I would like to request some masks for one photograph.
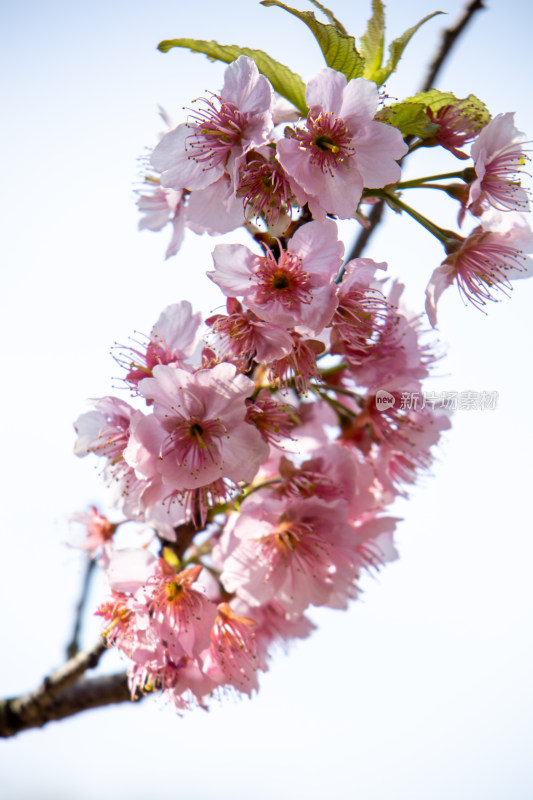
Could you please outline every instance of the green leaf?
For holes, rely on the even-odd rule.
[[[405,102],[416,103],[422,103],[427,107],[436,115],[441,108],[447,105],[454,105],[460,113],[465,115],[475,122],[479,131],[490,121],[491,117],[490,113],[484,103],[472,94],[463,99],[458,99],[455,95],[450,92],[442,92],[436,89],[432,89],[426,92],[421,92],[410,98],[406,98]]]
[[[305,117],[308,111],[305,96],[305,85],[301,77],[282,64],[272,58],[262,50],[252,49],[235,45],[221,45],[214,41],[208,41],[184,38],[162,41],[157,48],[162,52],[166,52],[175,47],[187,48],[194,52],[204,53],[210,60],[217,60],[227,63],[231,63],[241,55],[248,56],[254,60],[260,73],[270,81],[275,91],[292,103]]]
[[[427,138],[435,135],[439,128],[438,124],[432,123],[427,113],[425,104],[421,102],[417,103],[406,101],[407,102],[392,105],[381,110],[376,116],[377,120],[395,127],[399,129],[404,137],[409,135],[413,135],[422,138]]]
[[[441,11],[437,11],[428,15],[421,20],[414,26],[408,29],[399,37],[392,42],[389,46],[389,58],[387,64],[382,68],[376,71],[373,77],[377,84],[381,85],[395,69],[407,45],[414,34],[422,25],[430,19],[442,13]]]
[[[432,89],[425,92],[421,92],[398,103],[384,108],[376,114],[376,119],[384,123],[392,125],[400,130],[403,136],[414,135],[422,139],[432,138],[439,130],[440,125],[432,121],[427,111],[431,110],[435,117],[440,109],[448,105],[453,105],[460,114],[466,115],[478,131],[490,121],[490,114],[484,104],[473,94],[464,99],[459,99],[452,93]]]
[[[328,66],[344,74],[348,80],[362,76],[364,72],[364,60],[356,49],[354,38],[341,32],[336,25],[322,23],[317,20],[313,12],[302,12],[287,6],[279,0],[261,0],[261,4],[265,6],[278,6],[300,19],[307,25],[315,37],[322,51]]]
[[[335,26],[338,31],[343,34],[348,35],[346,30],[340,21],[336,19],[332,11],[324,6],[316,0],[310,0],[310,2],[322,11],[329,20],[331,24]]]
[[[444,106],[457,103],[458,101],[457,97],[452,92],[442,92],[435,89],[431,89],[424,92],[420,92],[413,96],[405,99],[405,103],[422,103],[436,114]]]
[[[365,60],[365,64],[364,77],[370,80],[374,80],[374,75],[381,69],[383,56],[384,42],[385,21],[384,6],[381,0],[373,0],[372,5],[373,12],[371,17],[368,22],[366,32],[360,39],[360,46],[361,54]]]

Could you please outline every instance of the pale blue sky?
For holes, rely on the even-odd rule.
[[[228,800],[355,798],[359,800],[529,800],[533,795],[530,757],[533,746],[531,536],[531,355],[533,281],[517,283],[512,298],[489,308],[486,318],[449,290],[442,300],[440,337],[450,348],[432,388],[451,390],[497,390],[500,396],[496,412],[458,412],[431,477],[394,511],[404,519],[397,538],[402,558],[366,584],[365,596],[347,612],[317,611],[318,633],[275,660],[253,701],[227,699],[207,714],[196,710],[181,719],[160,701],[106,709],[23,735],[0,745],[1,794],[5,800],[137,800],[149,796]],[[94,465],[74,458],[72,421],[86,408],[84,399],[112,393],[118,369],[108,353],[114,341],[125,342],[134,330],[149,331],[165,304],[187,298],[205,314],[221,303],[215,286],[205,278],[213,242],[190,234],[178,258],[162,262],[169,234],[137,233],[133,191],[138,157],[157,141],[159,103],[178,124],[184,107],[206,90],[219,88],[224,67],[183,51],[160,54],[154,48],[163,37],[188,36],[261,47],[309,79],[324,65],[309,31],[282,11],[247,0],[219,3],[94,1],[90,4],[24,0],[0,3],[3,31],[2,220],[4,386],[2,422],[4,507],[0,588],[4,629],[0,678],[0,696],[30,689],[63,658],[81,571],[78,554],[65,546],[68,516],[103,497]],[[517,126],[533,135],[530,79],[533,12],[524,2],[495,0],[474,21],[439,80],[437,87],[482,98],[494,114],[515,110]],[[391,274],[405,276],[411,308],[421,310],[427,277],[442,258],[441,248],[411,222],[390,216],[366,255],[389,262]],[[387,91],[397,97],[415,93],[442,27],[455,19],[463,4],[454,0],[439,5],[449,15],[431,21],[417,34]],[[429,0],[389,1],[389,30],[394,37],[437,7]],[[361,35],[369,5],[336,0],[332,8],[352,34]],[[439,199],[430,204],[438,224],[455,226],[455,208]],[[409,177],[443,163],[433,150],[408,165]],[[412,203],[421,209],[426,197],[414,192]],[[97,623],[91,620],[87,643],[96,635]],[[102,669],[118,668],[110,657]]]

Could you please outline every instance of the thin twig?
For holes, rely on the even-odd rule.
[[[441,43],[429,68],[426,76],[419,91],[427,91],[433,87],[436,78],[456,43],[477,10],[484,9],[483,0],[471,0],[466,7],[462,15],[454,25],[443,31]],[[355,258],[360,257],[369,240],[382,219],[385,201],[381,200],[375,204],[369,217],[369,225],[361,230],[350,252],[345,260],[345,264]]]
[[[435,79],[440,71],[443,64],[458,39],[473,17],[474,13],[485,8],[482,0],[471,0],[466,7],[462,15],[455,25],[443,31],[441,45],[434,57],[420,91],[427,91],[434,86]]]
[[[66,649],[67,658],[71,660],[79,651],[79,639],[84,609],[87,601],[92,577],[96,563],[92,555],[88,555],[86,565],[80,597],[75,610],[75,622],[72,637]]]

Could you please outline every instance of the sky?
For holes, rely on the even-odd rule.
[[[393,512],[402,519],[396,539],[401,558],[364,583],[365,594],[346,612],[316,609],[317,632],[274,659],[252,700],[227,697],[206,713],[193,710],[181,718],[160,698],[94,711],[10,739],[0,746],[0,775],[4,800],[84,800],[157,796],[204,800],[248,800],[334,797],[364,800],[530,799],[533,795],[530,755],[533,747],[531,526],[531,355],[533,281],[519,281],[511,297],[489,307],[486,315],[464,305],[455,290],[446,291],[439,309],[439,341],[448,351],[428,389],[498,391],[496,411],[457,411],[431,473]],[[163,261],[169,233],[138,232],[134,193],[141,158],[155,144],[161,128],[158,105],[178,124],[193,99],[221,86],[224,66],[185,51],[156,52],[159,40],[185,36],[262,48],[309,80],[324,64],[309,30],[281,10],[245,0],[200,3],[115,1],[80,4],[57,0],[1,2],[4,122],[0,131],[3,165],[0,323],[4,354],[1,430],[4,497],[0,595],[4,642],[0,664],[0,697],[28,691],[63,661],[82,575],[82,560],[70,545],[69,516],[104,498],[95,464],[73,457],[73,420],[87,409],[86,399],[115,392],[118,369],[109,352],[115,342],[126,343],[136,330],[148,332],[166,304],[187,298],[206,315],[221,303],[215,286],[205,278],[214,241],[190,233],[176,258]],[[516,110],[516,126],[533,137],[533,113],[528,82],[533,9],[518,0],[490,0],[463,37],[436,83],[460,97],[474,92],[496,114]],[[389,263],[389,274],[403,277],[410,308],[422,311],[426,281],[443,257],[441,246],[409,220],[390,214],[365,255]],[[430,20],[416,35],[386,89],[391,97],[411,96],[418,89],[443,27],[457,18],[463,4],[448,0],[439,6],[447,15]],[[438,7],[426,0],[407,3],[391,0],[386,10],[392,38]],[[413,191],[409,200],[443,227],[457,228],[453,204]],[[369,11],[368,4],[332,0],[332,9],[353,35],[362,35]],[[456,163],[431,150],[408,162],[405,177],[453,169]],[[88,615],[83,643],[93,643],[99,624]],[[119,658],[107,653],[100,671],[121,669]],[[91,599],[94,607],[105,591],[98,580]],[[354,228],[341,226],[349,246]]]

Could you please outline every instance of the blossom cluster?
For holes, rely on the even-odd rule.
[[[284,234],[293,214],[293,208],[307,206],[314,219],[325,221],[327,213],[342,219],[352,218],[366,187],[381,188],[400,179],[398,160],[407,153],[407,147],[397,129],[374,119],[380,102],[375,83],[359,78],[348,82],[344,75],[327,67],[308,83],[306,95],[309,111],[307,118],[285,128],[283,136],[279,137],[278,126],[295,120],[296,110],[276,99],[272,87],[251,58],[241,56],[226,69],[224,85],[219,93],[199,101],[187,121],[165,134],[151,155],[151,170],[139,199],[140,210],[145,214],[141,227],[157,231],[170,222],[175,230],[166,257],[177,253],[186,227],[198,233],[221,234],[235,229],[251,219],[262,217],[270,228]]]
[[[112,592],[97,612],[104,620],[104,638],[128,657],[131,696],[162,688],[180,710],[228,687],[249,694],[258,687],[257,671],[266,670],[274,646],[307,636],[314,627],[307,613],[312,606],[343,608],[359,594],[362,575],[397,557],[393,537],[396,521],[388,509],[431,464],[433,448],[450,422],[444,409],[402,402],[406,396],[424,396],[422,385],[437,357],[422,318],[404,308],[401,283],[386,284],[387,264],[360,257],[343,262],[344,250],[335,219],[364,219],[360,205],[383,197],[403,210],[400,160],[409,152],[401,130],[384,115],[376,83],[325,68],[306,85],[307,117],[280,101],[252,58],[240,56],[226,68],[223,89],[196,104],[186,122],[167,132],[152,153],[150,171],[139,199],[145,229],[174,228],[167,256],[177,253],[187,227],[198,233],[223,234],[243,225],[253,234],[253,244],[216,244],[207,274],[226,298],[226,310],[203,318],[184,299],[166,307],[142,344],[122,349],[118,358],[132,402],[111,395],[92,401],[92,409],[77,419],[76,454],[100,456],[110,504],[120,509],[124,520],[111,524],[95,508],[87,518],[87,547],[97,552]],[[448,256],[429,281],[427,311],[434,325],[437,298],[452,281],[478,307],[531,268],[521,250],[531,245],[531,232],[519,214],[529,202],[516,177],[524,160],[524,139],[508,113],[481,125],[465,103],[427,110],[432,127],[425,146],[442,146],[461,159],[462,147],[471,140],[474,167],[464,171],[462,184],[447,185],[449,193],[460,201],[460,219],[479,216],[481,225],[465,238],[427,223],[445,244]],[[121,523],[134,520],[153,533],[144,547],[117,549],[112,536]],[[391,400],[385,407],[377,401],[384,388]]]

